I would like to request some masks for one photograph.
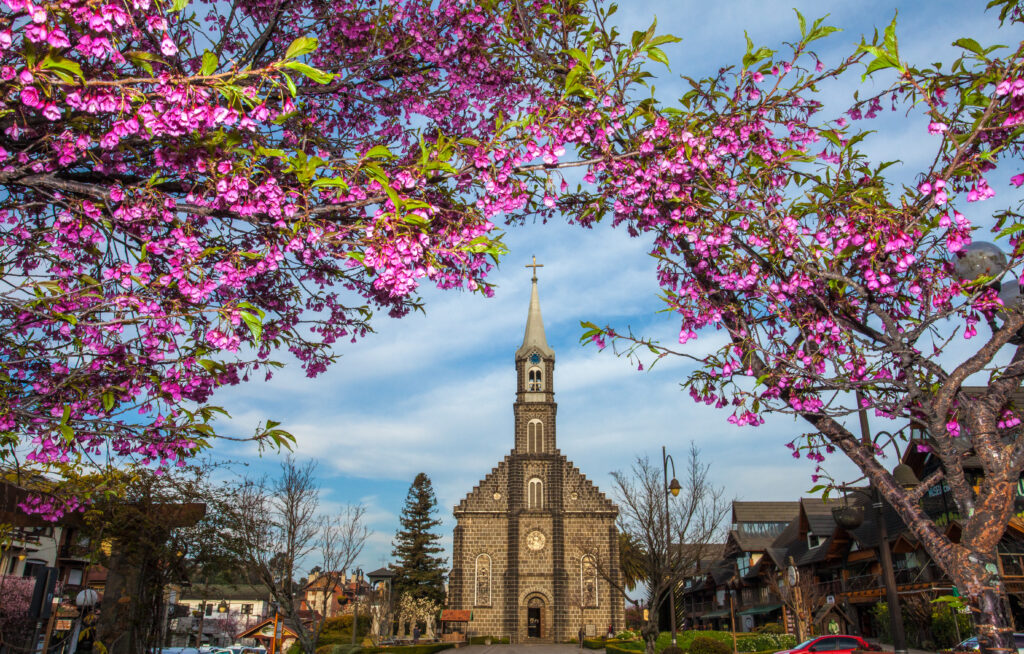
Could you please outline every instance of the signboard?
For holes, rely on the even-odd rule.
[[[596,626],[593,624],[586,624],[585,627],[585,633],[587,637],[592,637],[596,636]]]
[[[835,603],[835,596],[833,595],[828,595],[826,598],[826,603],[830,605],[836,604]]]
[[[53,628],[57,631],[68,631],[72,629],[73,620],[69,619],[57,619]]]

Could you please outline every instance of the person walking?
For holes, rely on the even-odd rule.
[[[420,635],[420,630],[418,626],[419,625],[415,625],[413,631],[413,645],[418,644],[418,640]]]
[[[581,650],[583,647],[583,643],[585,635],[585,631],[582,625],[581,625],[578,633],[579,641],[579,646]]]

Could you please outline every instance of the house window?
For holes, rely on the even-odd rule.
[[[737,559],[737,563],[738,569],[740,576],[745,576],[749,572],[750,566],[749,558],[745,556]]]
[[[580,572],[581,590],[582,606],[587,607],[598,607],[598,584],[597,569],[593,557],[589,556],[582,557]]]
[[[67,580],[67,584],[71,586],[80,586],[82,582],[83,574],[83,569],[70,569],[68,573]]]
[[[253,608],[253,604],[241,604],[241,614],[246,615],[251,615]]]
[[[29,559],[25,561],[22,573],[22,577],[34,577],[38,571],[46,567],[46,562],[38,559]]]
[[[527,434],[528,438],[527,447],[527,452],[542,452],[544,449],[543,437],[544,439],[543,428],[543,424],[539,419],[534,419],[529,422],[527,426]]]
[[[486,554],[481,554],[476,557],[474,603],[475,606],[491,606],[491,557]]]
[[[527,508],[532,509],[539,509],[543,508],[543,498],[542,481],[538,478],[534,478],[529,481],[528,488],[528,503]]]
[[[530,391],[543,391],[543,374],[540,368],[534,367],[529,369],[528,374],[528,382],[527,389]]]

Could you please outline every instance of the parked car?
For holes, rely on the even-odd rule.
[[[979,651],[980,647],[978,641],[977,636],[968,638],[954,646],[952,651],[966,652],[975,651]],[[1015,644],[1018,652],[1018,654],[1024,654],[1024,633],[1014,633]]]
[[[779,651],[775,654],[849,654],[855,649],[874,651],[882,651],[879,646],[869,643],[859,636],[839,634],[820,636],[808,640],[791,649]]]

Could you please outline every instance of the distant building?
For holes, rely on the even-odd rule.
[[[195,644],[197,635],[202,630],[201,643],[213,645],[228,645],[234,643],[238,635],[271,615],[270,598],[267,588],[261,585],[242,584],[188,586],[178,592],[171,612],[172,618],[169,624],[169,646],[181,647]]]
[[[464,626],[475,635],[508,636],[513,643],[535,640],[560,642],[576,638],[580,627],[589,635],[600,635],[623,626],[623,603],[603,574],[620,583],[618,536],[615,524],[618,508],[557,449],[554,392],[555,353],[546,343],[535,273],[523,345],[515,353],[517,397],[513,406],[515,423],[513,450],[453,509],[457,522],[454,532],[453,568],[449,582],[449,609],[471,611],[472,618]]]

